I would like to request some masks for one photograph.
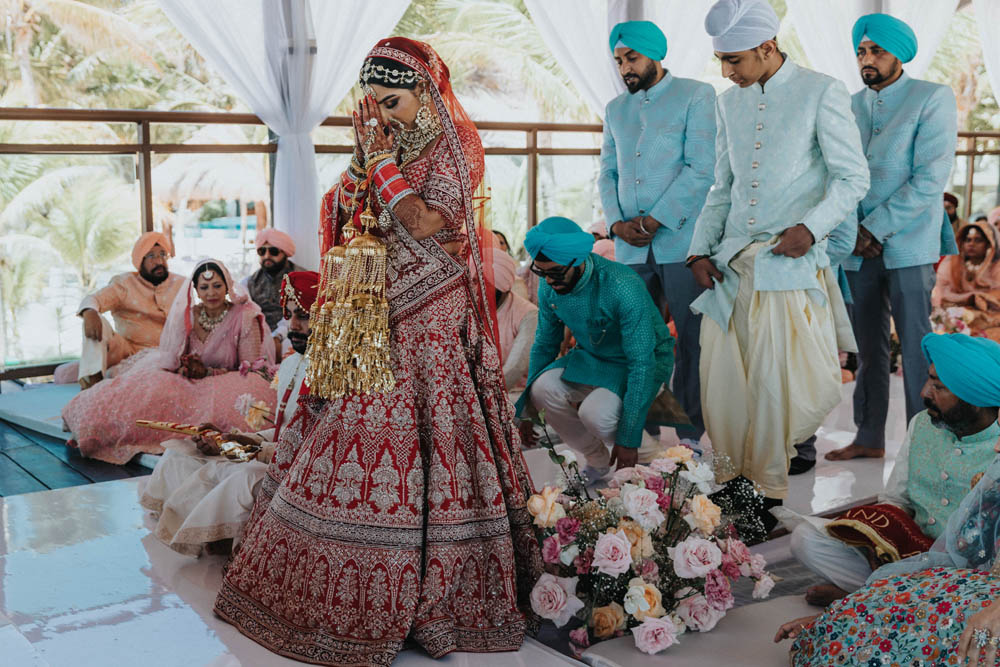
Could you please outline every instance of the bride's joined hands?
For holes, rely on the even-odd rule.
[[[355,134],[356,152],[359,146],[362,157],[361,164],[367,167],[365,163],[370,156],[381,153],[392,151],[394,144],[394,136],[390,125],[383,117],[374,98],[370,95],[366,95],[358,104],[358,110],[353,113],[353,122]]]
[[[181,376],[191,379],[200,379],[208,376],[208,369],[197,354],[185,354],[180,357],[180,365],[177,371]]]

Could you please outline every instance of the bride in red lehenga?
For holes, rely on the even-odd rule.
[[[453,651],[517,651],[532,621],[528,595],[543,566],[525,503],[531,487],[504,386],[489,297],[494,288],[484,282],[483,232],[476,225],[472,194],[483,178],[484,152],[477,131],[452,93],[448,69],[429,45],[399,37],[380,41],[367,57],[360,80],[368,95],[354,121],[359,144],[352,166],[324,202],[329,216],[321,232],[323,250],[340,243],[354,201],[370,201],[388,252],[387,280],[391,365],[396,384],[390,392],[350,393],[329,401],[307,396],[285,430],[239,549],[228,567],[214,610],[248,636],[279,654],[313,663],[337,665],[389,665],[409,637],[435,658]],[[371,174],[370,192],[364,190],[365,174]]]

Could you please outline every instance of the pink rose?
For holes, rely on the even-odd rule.
[[[607,533],[600,535],[594,548],[594,555],[592,564],[599,572],[612,576],[616,576],[628,571],[632,564],[631,549],[631,543],[622,530],[612,533]]]
[[[752,555],[744,543],[740,540],[731,538],[727,542],[727,552],[738,565],[749,562],[752,557]]]
[[[579,647],[586,648],[590,646],[588,631],[586,627],[582,626],[574,630],[569,633],[570,640]]]
[[[739,565],[735,562],[730,554],[727,552],[722,554],[722,560],[720,568],[723,573],[730,579],[738,579],[741,575]]]
[[[755,583],[752,595],[754,599],[762,599],[768,597],[775,584],[770,575],[765,574]]]
[[[640,576],[645,580],[651,582],[655,582],[659,575],[659,571],[658,566],[654,560],[650,559],[645,559],[642,563],[640,570]]]
[[[547,563],[558,563],[560,559],[560,549],[561,549],[559,537],[556,534],[545,539],[542,546],[542,553],[543,561]]]
[[[760,554],[754,554],[750,562],[750,576],[755,579],[759,579],[765,575],[766,559]]]
[[[648,617],[639,625],[632,629],[636,647],[640,651],[652,655],[660,652],[668,648],[677,642],[677,627],[666,617],[654,618]]]
[[[701,632],[707,632],[713,629],[721,618],[725,615],[724,611],[717,609],[711,605],[706,597],[700,594],[696,594],[682,599],[675,610],[678,615],[689,629]]]
[[[556,526],[558,533],[560,544],[567,545],[574,541],[581,526],[580,521],[571,517],[563,517],[557,521]]]
[[[671,498],[669,492],[661,491],[658,495],[657,504],[661,511],[669,513],[671,506]]]
[[[713,570],[706,575],[705,592],[705,596],[712,607],[720,611],[725,611],[733,607],[734,603],[734,598],[732,593],[730,581],[722,571],[718,570]]]
[[[629,467],[627,468],[617,469],[608,484],[608,487],[613,488],[619,488],[626,483],[632,482],[638,473],[634,467]]]
[[[662,476],[658,474],[656,475],[650,476],[645,479],[646,488],[654,492],[660,492],[664,490],[666,486],[666,483]]]
[[[584,607],[584,603],[574,595],[578,578],[561,578],[545,572],[536,583],[530,595],[531,608],[539,616],[546,619],[552,620],[557,627],[564,625],[578,611]]]
[[[658,473],[671,474],[677,470],[677,462],[675,459],[665,458],[656,458],[649,465],[650,469]]]
[[[674,547],[668,547],[668,553],[673,561],[675,574],[681,578],[692,579],[705,577],[710,571],[717,569],[721,565],[722,554],[719,548],[711,541],[695,536],[691,536]]]
[[[594,548],[588,547],[585,551],[577,556],[572,564],[576,569],[577,574],[583,575],[587,574],[591,571],[594,552]]]
[[[648,489],[642,488],[632,484],[627,484],[622,487],[621,496],[624,507],[629,516],[638,523],[645,530],[649,532],[653,531],[665,520],[665,516],[660,510],[657,502],[658,494]]]

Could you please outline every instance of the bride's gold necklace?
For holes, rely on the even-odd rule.
[[[400,166],[407,165],[419,156],[427,146],[442,133],[442,126],[437,114],[432,111],[429,104],[431,99],[425,90],[420,97],[421,106],[416,115],[413,129],[408,129],[395,121],[398,147],[401,152],[399,162]]]

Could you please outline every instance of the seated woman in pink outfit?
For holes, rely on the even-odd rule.
[[[161,443],[169,434],[136,426],[136,419],[198,424],[210,422],[224,429],[248,427],[238,407],[247,393],[253,401],[264,401],[272,411],[277,398],[270,384],[274,350],[263,315],[241,286],[233,281],[226,267],[218,260],[204,260],[197,265],[190,282],[178,293],[161,336],[159,347],[131,357],[115,378],[102,380],[87,391],[79,394],[63,409],[62,416],[83,456],[123,465],[138,453],[162,453]]]

